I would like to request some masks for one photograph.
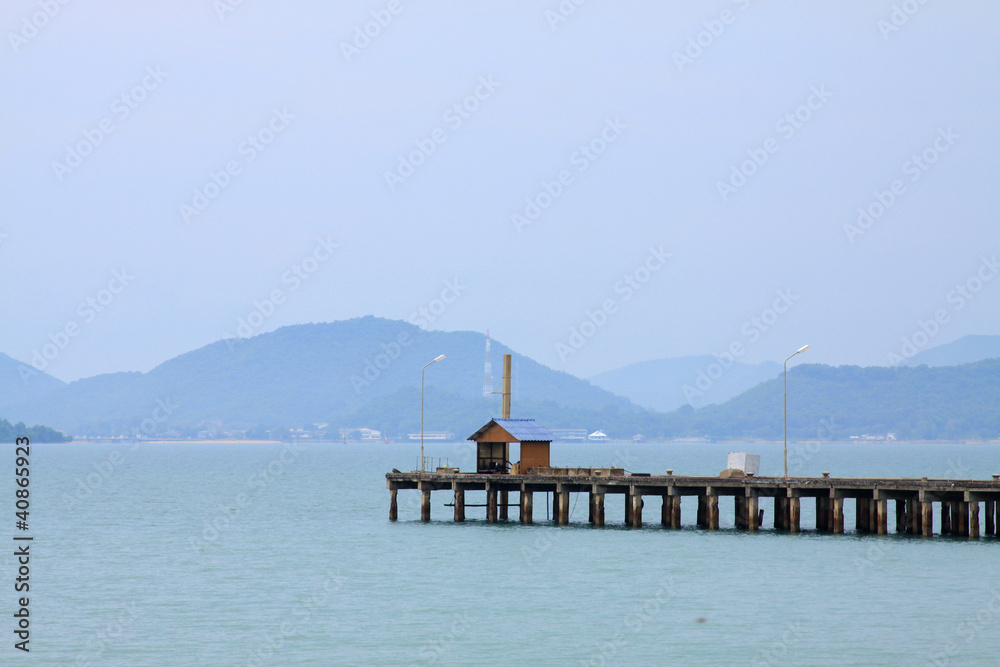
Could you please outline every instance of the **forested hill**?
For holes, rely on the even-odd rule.
[[[31,443],[57,443],[70,441],[72,439],[49,427],[41,426],[26,427],[23,423],[13,425],[8,421],[4,419],[0,419],[0,444],[14,443],[19,438],[24,437],[28,437]]]
[[[898,439],[1000,439],[1000,360],[992,359],[966,365],[945,367],[875,367],[803,365],[790,369],[788,376],[788,414],[789,436],[798,439],[842,439],[853,435],[894,433]],[[710,434],[715,437],[756,437],[779,439],[782,435],[783,385],[780,377],[748,391],[724,404],[689,412],[687,422],[681,426],[690,432]]]

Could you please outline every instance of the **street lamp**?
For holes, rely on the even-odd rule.
[[[795,356],[808,350],[810,346],[807,344],[798,349],[797,351],[784,360],[784,366],[784,476],[787,480],[788,476],[787,445],[787,364],[789,360]]]
[[[442,354],[437,357],[423,366],[421,373],[421,473],[425,472],[424,441],[424,372],[427,366],[440,361],[444,359],[446,355]]]

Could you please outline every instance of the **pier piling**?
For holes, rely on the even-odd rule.
[[[431,490],[429,487],[421,488],[421,521],[425,522],[429,522],[431,517]]]
[[[532,518],[533,492],[526,490],[524,485],[522,483],[520,494],[520,522],[524,524],[532,524]]]
[[[498,519],[498,490],[494,487],[488,484],[486,489],[487,497],[487,523],[497,523]]]
[[[557,494],[559,498],[559,502],[558,525],[567,525],[569,522],[569,491],[563,487],[559,487]]]
[[[465,491],[456,484],[453,485],[454,491],[454,522],[465,522]]]

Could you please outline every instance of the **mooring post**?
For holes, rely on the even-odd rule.
[[[875,501],[877,518],[876,516],[877,530],[878,535],[884,535],[888,533],[888,499],[880,498]]]
[[[800,515],[800,497],[788,497],[789,511],[789,530],[793,533],[799,533],[801,528]]]
[[[398,510],[397,497],[398,489],[394,483],[390,488],[390,497],[389,520],[392,521],[397,521],[398,517]]]
[[[558,521],[559,525],[567,525],[569,522],[569,491],[560,484],[558,488],[559,504],[559,508]]]
[[[497,505],[498,501],[498,490],[488,482],[486,483],[487,503],[487,519],[488,523],[497,523],[498,519],[498,509]]]
[[[643,505],[642,494],[633,488],[630,494],[632,506],[631,517],[632,520],[631,527],[636,528],[642,528],[642,511]]]
[[[922,517],[922,527],[921,534],[926,537],[931,537],[933,534],[933,503],[929,501],[921,501]]]
[[[509,491],[505,489],[499,491],[499,519],[506,522],[509,518],[508,506],[509,502]]]
[[[429,522],[431,518],[431,489],[428,487],[424,487],[421,484],[421,522]]]
[[[532,518],[533,492],[526,490],[525,485],[522,483],[520,494],[520,522],[524,524],[532,524]]]
[[[834,528],[833,533],[840,534],[844,533],[844,523],[843,502],[843,498],[834,497],[833,500],[833,520]]]
[[[855,528],[856,532],[861,533],[867,532],[867,525],[866,527],[867,516],[865,503],[865,499],[861,498],[855,498]]]
[[[979,521],[980,509],[978,500],[970,503],[971,508],[970,527],[970,537],[977,540],[980,536],[980,523]]]
[[[595,486],[590,490],[590,494],[592,522],[594,526],[604,526],[604,494],[602,489]]]
[[[457,483],[453,483],[454,499],[454,522],[465,522],[465,492]]]

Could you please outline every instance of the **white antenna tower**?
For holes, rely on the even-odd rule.
[[[489,398],[494,393],[490,354],[490,347],[491,343],[489,331],[488,329],[487,332],[485,358],[484,373],[483,396]]]

